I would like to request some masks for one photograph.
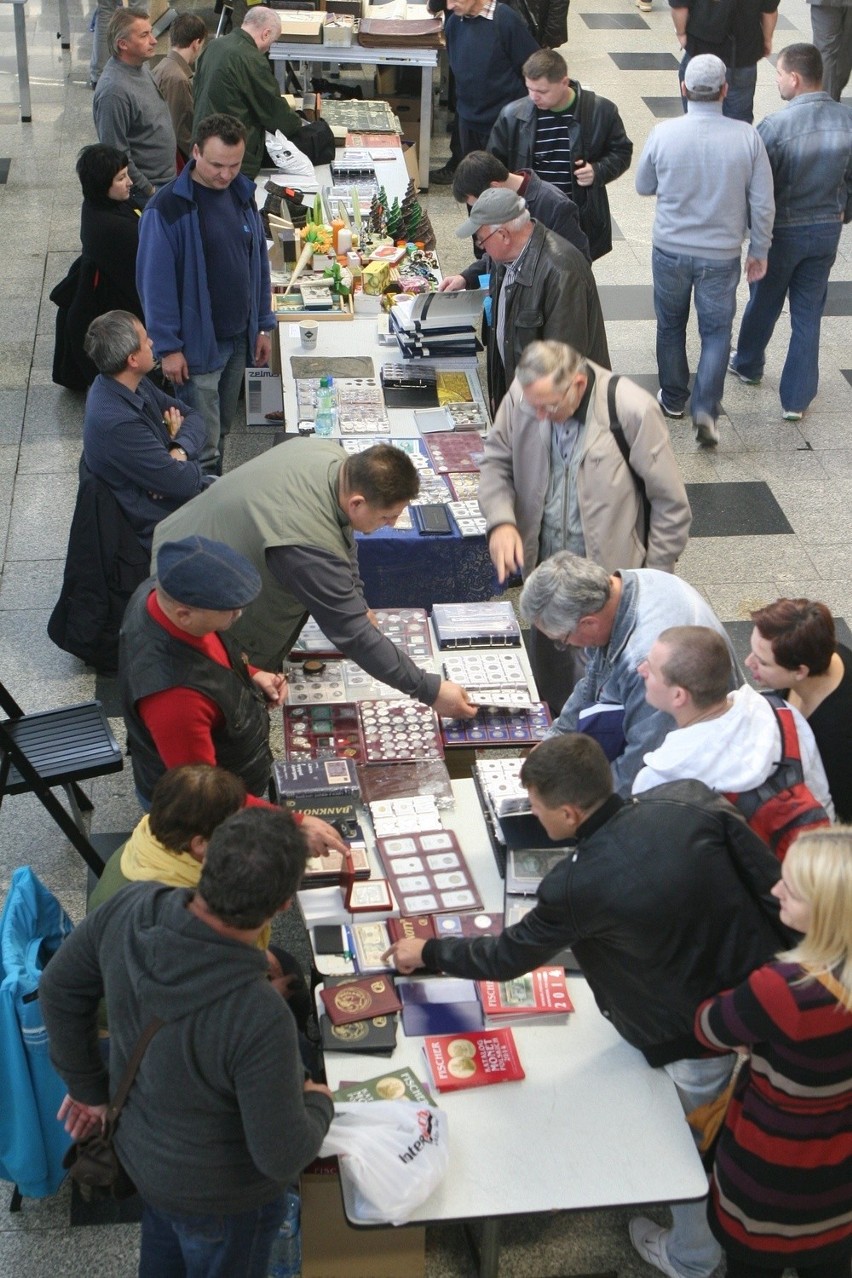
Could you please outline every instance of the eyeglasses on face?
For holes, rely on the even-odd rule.
[[[502,228],[497,227],[484,237],[478,235],[474,237],[474,242],[479,249],[484,249],[485,244]]]

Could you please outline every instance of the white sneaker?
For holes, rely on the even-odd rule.
[[[670,1278],[683,1278],[669,1261],[665,1249],[665,1237],[670,1231],[641,1216],[632,1219],[629,1223],[629,1234],[632,1245],[641,1257]]]
[[[693,423],[698,444],[705,447],[715,447],[720,442],[720,434],[717,424],[707,413],[693,413]]]

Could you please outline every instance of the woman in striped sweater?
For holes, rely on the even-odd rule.
[[[796,947],[753,973],[742,986],[702,1003],[696,1015],[696,1035],[706,1046],[723,1051],[745,1046],[751,1055],[740,1075],[719,1141],[708,1208],[711,1228],[726,1251],[728,1278],[779,1278],[786,1266],[797,1270],[801,1278],[849,1278],[852,1255],[852,827],[835,827],[800,837],[789,849],[775,893],[781,905],[780,920],[804,936]]]

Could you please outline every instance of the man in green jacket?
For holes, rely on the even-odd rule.
[[[302,121],[282,96],[266,52],[280,36],[281,26],[279,15],[273,10],[257,5],[248,11],[241,28],[220,39],[212,40],[199,59],[194,79],[195,125],[208,115],[222,113],[234,116],[244,124],[248,136],[241,172],[253,179],[263,165],[266,132],[280,130],[288,138],[296,137],[302,128]]]

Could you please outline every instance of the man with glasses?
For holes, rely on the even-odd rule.
[[[488,254],[483,266],[490,271],[491,312],[487,356],[488,383],[492,409],[495,413],[514,375],[523,350],[533,341],[551,338],[567,341],[579,352],[605,368],[609,365],[607,342],[596,285],[589,264],[579,249],[531,218],[524,199],[511,189],[495,187],[485,190],[474,203],[469,216],[456,230],[457,237],[474,236],[476,245]],[[443,287],[450,289],[466,287],[465,276],[452,276]]]
[[[670,626],[707,626],[725,637],[731,657],[732,691],[743,682],[734,651],[716,614],[694,588],[672,574],[646,568],[610,572],[588,559],[562,550],[540,564],[528,578],[520,598],[521,615],[558,645],[589,648],[585,677],[572,692],[547,736],[576,731],[586,732],[601,742],[612,764],[616,790],[626,798],[648,752],[656,750],[676,723],[670,714],[650,706],[645,697],[645,683],[638,670],[658,636]]]
[[[480,472],[479,501],[487,522],[489,551],[501,583],[518,571],[528,576],[538,563],[563,549],[587,557],[607,570],[647,566],[671,573],[688,539],[691,512],[661,408],[652,395],[624,376],[617,378],[560,341],[542,341],[527,345],[486,441]],[[558,714],[574,685],[576,667],[571,653],[559,653],[541,630],[531,631],[530,658],[540,694]]]

